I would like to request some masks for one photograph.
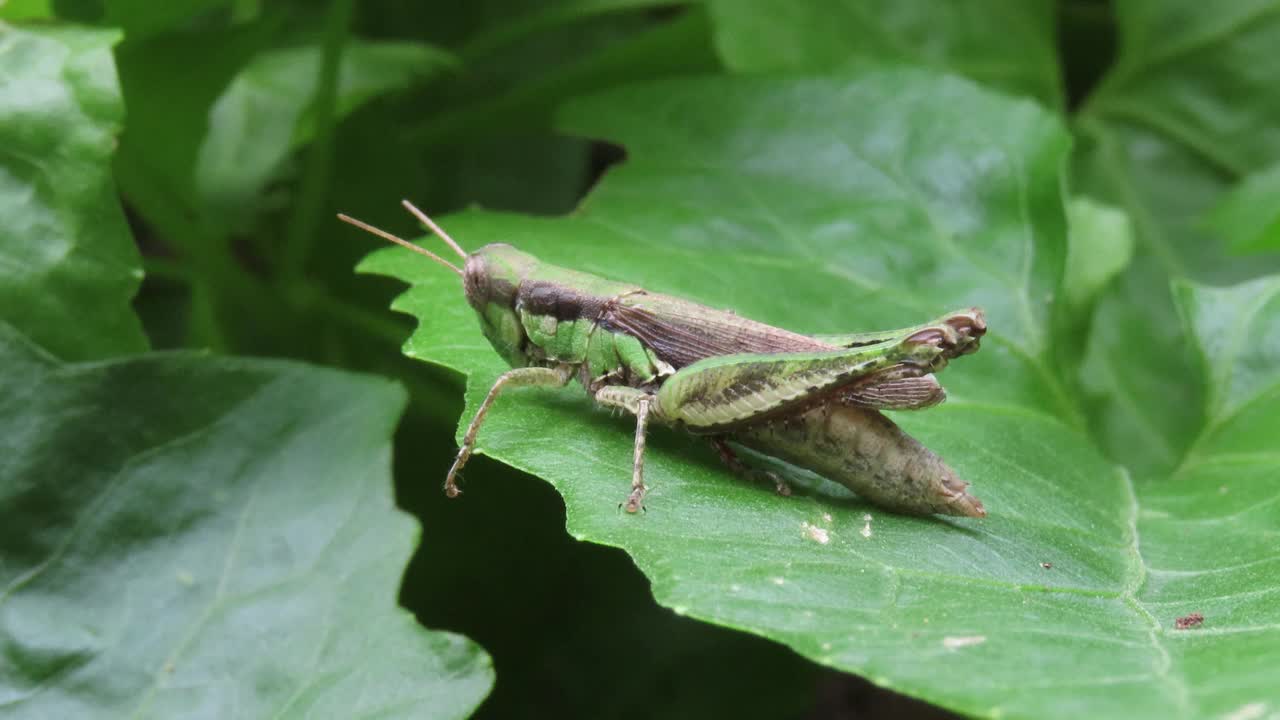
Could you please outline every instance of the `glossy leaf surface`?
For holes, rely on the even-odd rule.
[[[808,80],[773,78],[675,82],[615,93],[570,107],[566,128],[624,144],[629,160],[600,183],[576,214],[558,220],[473,212],[447,219],[446,227],[468,247],[508,241],[546,260],[692,298],[794,330],[817,333],[900,326],[970,304],[985,306],[992,330],[981,352],[953,363],[940,377],[952,393],[945,406],[894,418],[954,466],[991,511],[983,522],[909,518],[887,514],[818,484],[803,498],[780,498],[725,471],[702,443],[661,430],[650,440],[648,513],[634,517],[615,511],[629,484],[632,422],[594,409],[580,390],[517,392],[499,402],[480,436],[482,452],[551,481],[566,499],[569,531],[579,538],[623,547],[650,578],[658,601],[684,613],[782,641],[806,656],[952,708],[980,715],[1075,717],[1085,713],[1188,717],[1230,712],[1253,702],[1272,703],[1277,613],[1268,602],[1276,520],[1263,509],[1277,494],[1265,484],[1265,432],[1222,434],[1243,416],[1273,433],[1277,362],[1266,354],[1280,338],[1274,297],[1248,313],[1234,306],[1258,291],[1181,291],[1191,326],[1174,328],[1215,354],[1228,353],[1232,338],[1248,338],[1249,380],[1232,391],[1236,404],[1207,406],[1195,452],[1171,478],[1133,477],[1108,461],[1083,429],[1083,410],[1053,361],[1053,297],[1060,297],[1068,237],[1060,183],[1068,143],[1061,125],[1031,104],[995,96],[963,82],[910,71]],[[397,276],[414,286],[395,305],[421,321],[405,352],[468,373],[468,418],[503,365],[481,336],[455,276],[407,252],[388,248],[365,261],[364,270]],[[1242,453],[1258,467],[1224,484],[1219,473],[1241,460],[1226,453]],[[1208,619],[1197,631],[1174,630],[1177,618],[1195,610]],[[1214,389],[1223,381],[1214,363],[1189,381]],[[1228,655],[1233,669],[1230,684],[1217,679]],[[1199,533],[1229,534],[1229,550]],[[475,486],[468,493],[502,492],[502,488]]]

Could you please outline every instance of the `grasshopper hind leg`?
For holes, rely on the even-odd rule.
[[[708,439],[723,463],[735,473],[753,480],[760,480],[772,485],[779,496],[789,496],[793,493],[790,485],[773,472],[751,467],[744,463],[738,455],[728,443],[724,437],[715,436]]]

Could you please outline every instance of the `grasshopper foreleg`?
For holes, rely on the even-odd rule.
[[[647,488],[643,480],[643,469],[647,430],[650,408],[655,396],[639,389],[625,386],[606,386],[599,389],[594,396],[597,402],[607,407],[624,409],[636,416],[636,428],[634,444],[632,490],[624,504],[626,511],[633,514],[643,508],[643,498]]]
[[[461,446],[454,462],[448,473],[444,487],[447,497],[455,497],[461,492],[457,485],[458,475],[472,454],[479,429],[489,410],[501,392],[505,389],[513,387],[561,387],[567,384],[572,377],[572,370],[568,365],[554,368],[534,367],[518,368],[505,372],[495,381],[467,429]]]
[[[783,480],[773,472],[750,467],[745,464],[724,438],[713,435],[709,440],[722,462],[734,472],[745,477],[763,480],[773,485],[777,493],[782,496],[790,496],[792,492],[791,487]]]

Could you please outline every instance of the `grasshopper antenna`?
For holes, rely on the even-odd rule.
[[[423,212],[406,199],[402,199],[401,204],[413,215],[436,235],[446,242],[461,258],[465,260],[468,254],[439,226]]]
[[[460,277],[464,276],[463,271],[453,264],[431,252],[411,242],[407,241],[392,234],[339,212],[337,216],[340,220],[393,243],[425,256],[448,268]],[[457,249],[456,245],[450,240],[451,244]]]

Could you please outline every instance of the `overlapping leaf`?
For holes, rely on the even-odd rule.
[[[1275,202],[1280,195],[1280,163],[1269,168],[1247,176],[1223,198],[1206,219],[1210,227],[1236,251],[1254,252],[1280,250],[1280,203]]]
[[[482,698],[493,680],[486,655],[463,637],[425,631],[396,604],[396,587],[414,541],[414,522],[394,509],[389,470],[390,438],[404,392],[383,381],[289,364],[162,354],[120,356],[145,344],[127,304],[139,276],[136,254],[108,178],[110,155],[122,110],[109,50],[117,33],[54,29],[31,32],[2,28],[0,50],[22,62],[7,64],[0,123],[4,144],[0,207],[7,208],[0,290],[0,368],[0,709],[6,717],[261,717],[466,716]]]
[[[111,178],[109,163],[123,114],[110,51],[119,33],[48,27],[35,31],[0,25],[0,120],[0,238],[0,322],[10,323],[50,352],[65,359],[87,359],[146,348],[140,325],[128,305],[141,277],[137,252],[127,231]]]
[[[219,359],[196,355],[152,355],[91,364],[60,364],[0,326],[7,390],[1,395],[0,546],[5,549],[0,594],[0,702],[10,717],[371,717],[389,714],[462,718],[483,698],[493,677],[486,656],[473,643],[452,634],[426,632],[395,603],[397,582],[415,541],[414,521],[394,509],[389,478],[390,438],[404,393],[386,382],[281,363]]]

